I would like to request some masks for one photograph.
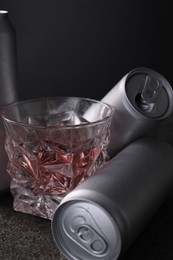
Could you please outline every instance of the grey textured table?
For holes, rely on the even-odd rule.
[[[64,260],[65,258],[61,255],[54,242],[51,233],[51,228],[50,221],[48,220],[14,211],[12,205],[13,199],[9,191],[8,193],[0,194],[1,198],[0,199],[0,259],[9,260],[18,260],[31,259],[35,260],[38,259],[42,260],[43,259],[49,260],[55,259]]]
[[[55,260],[53,259],[61,260],[65,260],[65,259],[56,247],[51,234],[50,223],[51,221],[14,211],[12,207],[12,197],[9,193],[5,193],[0,201],[0,259],[7,260]],[[136,259],[145,260],[173,260],[173,198],[171,195],[157,213],[151,220],[132,246],[121,260],[132,260]],[[82,259],[86,260],[90,259]]]
[[[59,251],[54,242],[51,233],[51,228],[50,221],[48,220],[14,211],[12,205],[13,199],[10,192],[0,194],[0,260],[55,260],[53,259],[62,260],[66,260]],[[122,259],[123,260],[132,260],[136,259],[145,260],[173,260],[173,196],[170,196],[151,220]],[[155,134],[157,131],[157,135],[164,136],[165,139],[171,143],[173,143],[173,118],[171,118],[164,123],[159,128],[155,129]],[[90,260],[88,259],[81,259],[84,260]]]

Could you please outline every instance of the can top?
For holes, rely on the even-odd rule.
[[[127,97],[132,106],[139,112],[147,117],[159,119],[164,118],[170,115],[173,111],[173,92],[172,88],[165,78],[162,75],[155,71],[147,68],[138,68],[131,71],[128,75],[126,82],[125,89]]]
[[[116,260],[120,254],[121,246],[121,239],[118,227],[109,214],[101,207],[93,202],[73,200],[60,205],[54,215],[52,222],[52,233],[56,244],[62,252],[68,259],[73,260],[88,259],[93,260],[97,259],[110,260]]]

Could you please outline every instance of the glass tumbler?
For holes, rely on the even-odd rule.
[[[8,163],[7,170],[11,178],[11,184],[10,188],[14,199],[13,204],[14,210],[35,215],[44,218],[51,219],[56,209],[63,197],[88,177],[93,174],[109,160],[109,156],[107,152],[107,148],[110,138],[110,128],[113,111],[110,106],[102,102],[90,99],[77,97],[54,97],[20,101],[7,106],[1,113],[5,127],[6,135],[5,147],[8,157]]]

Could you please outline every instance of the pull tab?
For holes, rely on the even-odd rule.
[[[156,100],[160,92],[160,88],[161,89],[159,81],[154,78],[152,78],[147,75],[145,81],[143,90],[141,94],[141,97],[145,102],[150,103],[154,103]]]
[[[149,112],[152,110],[159,95],[161,90],[161,86],[159,81],[154,78],[151,78],[151,77],[147,75],[145,79],[144,87],[141,93],[136,97],[136,101],[138,106],[141,110]]]

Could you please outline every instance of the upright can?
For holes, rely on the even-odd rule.
[[[155,71],[151,69],[147,68],[136,68],[128,73],[120,80],[118,84],[113,87],[102,99],[102,101],[114,107],[114,115],[112,121],[111,133],[111,137],[110,142],[108,147],[108,151],[111,156],[115,155],[122,149],[127,145],[136,139],[142,136],[146,133],[158,122],[163,119],[168,117],[173,111],[173,92],[172,88],[166,79],[162,75]]]
[[[91,260],[115,260],[124,254],[139,234],[167,197],[172,188],[173,182],[173,165],[172,161],[173,155],[173,147],[161,139],[148,137],[144,137],[133,142],[121,151],[95,174],[86,180],[64,198],[54,214],[52,222],[52,233],[56,244],[68,260],[86,259]]]
[[[8,15],[8,11],[4,10],[0,10],[0,114],[3,108],[3,107],[7,105],[12,103],[17,100],[17,59],[16,40],[16,36],[15,31],[9,19]],[[0,192],[5,190],[9,188],[10,183],[10,179],[6,171],[7,163],[7,156],[4,147],[5,135],[5,131],[3,125],[1,117],[0,119]]]

